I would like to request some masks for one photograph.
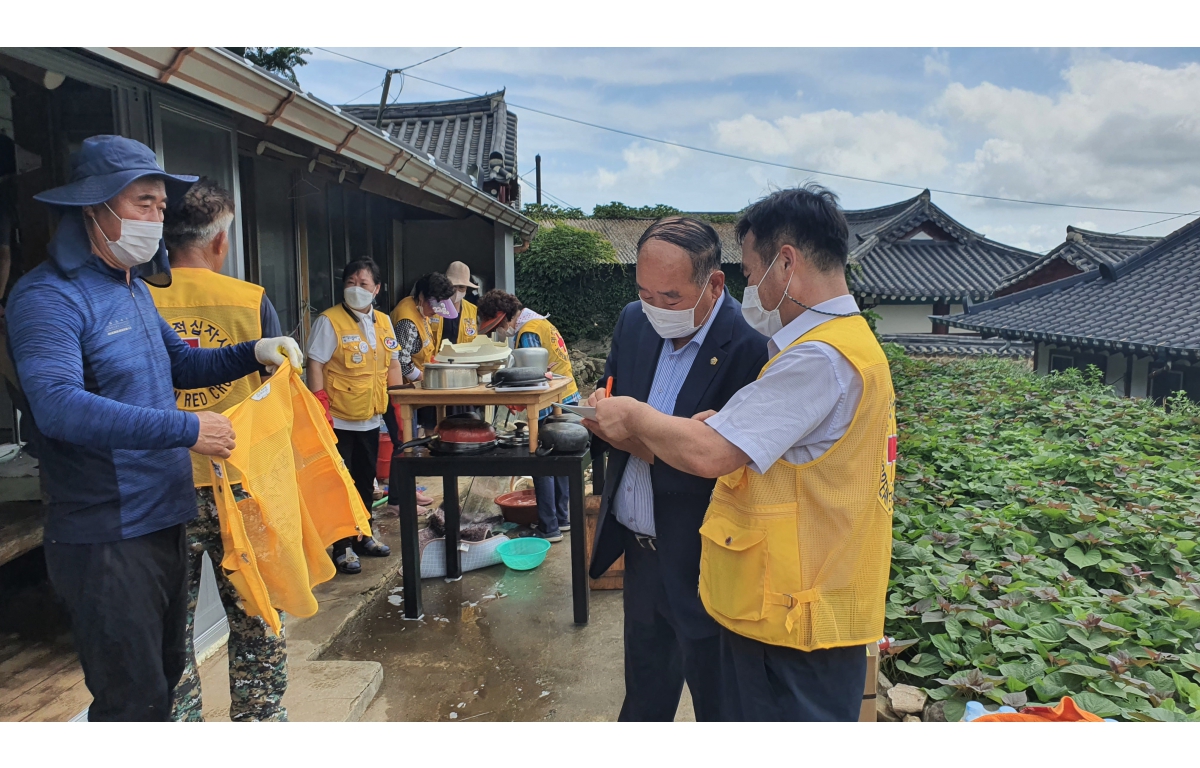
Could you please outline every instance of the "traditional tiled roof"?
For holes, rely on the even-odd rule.
[[[920,356],[955,357],[970,357],[993,356],[1011,358],[1030,358],[1034,355],[1035,347],[1030,343],[1001,339],[984,339],[977,336],[958,334],[927,334],[880,334],[881,342],[899,344],[909,355]]]
[[[1195,302],[1200,295],[1200,219],[1116,263],[1102,262],[1095,269],[969,307],[964,314],[935,318],[940,322],[1005,338],[1052,342],[1109,351],[1168,358],[1200,359],[1200,323]]]
[[[850,290],[859,298],[930,302],[960,302],[965,299],[982,300],[990,297],[1005,277],[1033,262],[1038,255],[997,243],[964,227],[935,205],[927,191],[911,199],[879,208],[844,211],[849,225],[850,262],[859,266],[852,271]],[[539,222],[543,228],[561,224],[601,233],[613,244],[621,263],[636,263],[636,243],[653,220],[645,219],[573,219]],[[740,265],[742,256],[733,223],[712,223],[722,240],[722,263]],[[918,232],[931,232],[942,240],[912,236]]]
[[[1028,287],[1063,276],[1063,271],[1087,272],[1098,268],[1100,264],[1114,265],[1157,241],[1160,238],[1101,233],[1068,226],[1065,241],[1042,257],[1005,278],[997,288],[998,293],[1017,286]]]
[[[542,221],[538,223],[544,231],[556,225],[564,225],[599,233],[607,239],[614,247],[618,261],[625,264],[635,264],[637,255],[637,243],[647,228],[653,223],[653,219],[565,219]],[[721,242],[722,250],[722,264],[741,264],[741,248],[737,241],[733,223],[713,223]]]
[[[482,188],[484,182],[493,180],[489,161],[492,151],[499,151],[504,157],[505,184],[517,177],[517,116],[508,111],[502,90],[485,96],[437,102],[391,104],[385,107],[381,127],[393,139],[426,155],[432,155],[442,166],[448,166],[475,180],[476,186]],[[343,105],[342,111],[373,126],[378,112],[378,104],[368,105]]]
[[[991,296],[1005,277],[1027,266],[1037,258],[1035,254],[995,242],[963,226],[931,202],[930,194],[927,190],[912,199],[880,208],[848,211],[850,262],[859,266],[851,272],[850,286],[852,293],[861,298],[889,301],[952,302],[984,299]]]

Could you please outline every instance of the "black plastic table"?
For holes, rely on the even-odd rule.
[[[569,507],[574,619],[576,624],[587,624],[589,616],[589,583],[586,571],[584,501],[584,470],[590,457],[587,450],[572,454],[533,455],[523,446],[518,448],[497,447],[477,455],[438,455],[420,447],[394,454],[391,465],[389,484],[389,503],[399,508],[404,606],[404,618],[417,619],[423,615],[421,588],[416,491],[416,478],[441,476],[443,480],[446,536],[446,578],[455,580],[462,575],[459,546],[460,510],[458,491],[458,477],[498,476],[569,477]]]

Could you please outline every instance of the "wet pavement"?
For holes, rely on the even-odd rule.
[[[437,578],[423,580],[424,620],[403,620],[399,583],[378,595],[366,611],[323,654],[321,659],[368,660],[382,663],[385,677],[377,697],[362,719],[381,721],[615,721],[624,695],[622,649],[622,591],[592,591],[590,624],[578,627],[572,620],[569,536],[554,546],[545,562],[533,571],[518,572],[499,565],[467,573],[455,584]],[[694,719],[686,690],[678,719]]]

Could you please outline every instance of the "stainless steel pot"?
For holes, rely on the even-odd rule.
[[[471,364],[427,363],[423,370],[422,388],[432,390],[466,389],[478,386],[479,380],[477,371],[478,365]]]
[[[517,368],[537,368],[542,374],[548,369],[549,363],[549,353],[545,348],[539,347],[530,347],[526,348],[519,348],[513,351],[512,356],[513,362],[512,367]]]

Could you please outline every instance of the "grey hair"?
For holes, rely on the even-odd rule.
[[[661,219],[653,223],[642,235],[637,244],[639,252],[645,243],[651,240],[658,240],[678,246],[688,254],[692,262],[692,281],[698,286],[703,287],[713,273],[720,270],[721,260],[721,243],[717,232],[709,223],[693,218],[676,216]]]
[[[229,229],[235,214],[235,205],[233,197],[228,191],[208,178],[201,178],[180,197],[169,201],[165,216],[163,237],[168,251],[175,251],[186,248],[207,246],[220,233]]]

